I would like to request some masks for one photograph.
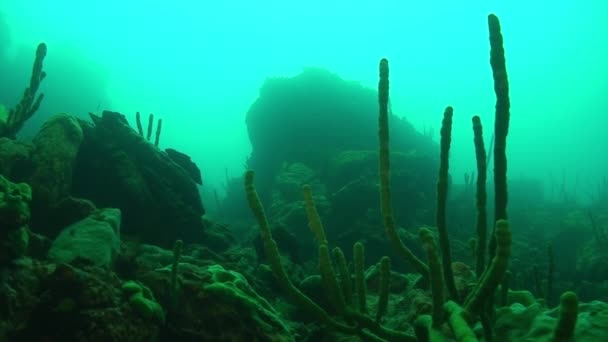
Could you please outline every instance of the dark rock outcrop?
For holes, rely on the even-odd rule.
[[[34,163],[31,158],[34,147],[33,144],[6,138],[0,138],[0,174],[16,182],[23,182],[28,181],[34,170]]]
[[[119,208],[123,214],[122,232],[140,239],[141,241],[158,244],[162,246],[171,246],[176,239],[192,242],[201,240],[203,226],[200,219],[204,211],[197,186],[190,173],[163,152],[148,142],[129,126],[124,116],[117,112],[104,111],[101,117],[91,114],[93,124],[81,122],[84,134],[84,140],[79,152],[74,171],[72,195],[92,200],[98,207],[112,207]]]
[[[282,163],[301,162],[316,171],[323,171],[331,157],[344,150],[378,150],[378,100],[376,91],[365,87],[356,82],[349,82],[324,69],[308,68],[298,75],[290,78],[270,78],[262,85],[258,99],[251,106],[246,117],[247,128],[253,151],[248,161],[248,167],[256,171],[256,186],[264,203],[269,205],[273,179],[280,170]],[[390,121],[391,147],[394,152],[409,152],[413,150],[422,155],[436,155],[438,148],[432,141],[430,137],[417,132],[409,122],[402,118],[391,114]]]
[[[188,172],[188,173],[197,184],[202,185],[202,178],[200,170],[197,166],[191,159],[189,156],[174,149],[168,148],[165,151],[171,160],[180,165],[184,170]]]
[[[71,187],[74,167],[80,146],[83,140],[83,131],[76,118],[67,114],[59,114],[48,119],[33,140],[34,148],[32,155],[32,159],[36,167],[30,178],[30,183],[33,191],[32,212],[32,228],[53,236],[58,231],[51,231],[47,224],[54,208],[64,199],[69,196]]]

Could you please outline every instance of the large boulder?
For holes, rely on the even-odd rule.
[[[75,117],[65,114],[58,114],[48,119],[35,137],[33,141],[35,148],[33,154],[37,167],[32,177],[32,185],[36,191],[36,197],[45,199],[49,204],[54,205],[68,195],[71,184],[72,172],[80,146],[83,140],[83,133],[80,125]]]
[[[333,155],[345,150],[378,150],[378,105],[377,92],[354,82],[345,81],[335,74],[323,69],[309,68],[292,78],[268,78],[261,87],[258,99],[251,105],[246,117],[247,128],[253,151],[248,161],[248,167],[256,171],[256,186],[262,199],[266,204],[270,202],[272,182],[284,162],[302,162],[315,171],[323,170]],[[390,120],[391,147],[393,151],[408,152],[414,150],[420,154],[436,154],[438,149],[429,136],[418,133],[409,122],[391,113]]]
[[[34,193],[32,205],[33,217],[33,227],[48,234],[46,224],[53,209],[60,201],[69,196],[72,182],[73,170],[80,146],[83,140],[83,134],[82,129],[75,117],[67,114],[58,114],[48,119],[33,140],[34,148],[32,155],[32,159],[36,167],[30,179],[30,183]]]
[[[92,200],[98,207],[110,207],[119,208],[123,214],[122,232],[138,238],[143,242],[153,243],[169,247],[178,239],[188,242],[201,241],[203,226],[200,219],[204,212],[195,178],[189,172],[131,128],[124,116],[117,112],[104,111],[101,117],[91,114],[93,124],[80,121],[84,134],[84,139],[79,152],[74,171],[72,195],[78,197]]]
[[[108,208],[96,211],[92,215],[65,228],[54,241],[49,252],[49,258],[56,263],[70,263],[76,259],[85,259],[97,266],[110,267],[114,259],[120,251],[120,231],[121,213],[119,209]]]

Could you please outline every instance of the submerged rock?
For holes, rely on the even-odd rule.
[[[289,326],[278,311],[264,298],[258,294],[241,273],[227,269],[217,264],[206,266],[195,265],[187,262],[180,262],[178,268],[178,277],[179,291],[174,306],[174,310],[169,309],[167,318],[172,332],[168,340],[195,341],[296,341]],[[170,301],[172,288],[168,280],[172,268],[168,266],[148,273],[139,279],[154,292],[161,303]],[[165,306],[171,308],[171,304]]]
[[[48,119],[33,140],[34,148],[32,155],[32,160],[36,166],[31,178],[30,183],[35,194],[32,204],[33,218],[33,227],[47,233],[56,234],[56,232],[47,231],[45,226],[53,207],[69,195],[72,182],[73,170],[83,137],[83,131],[76,118],[67,114],[58,114]]]
[[[24,183],[13,183],[0,175],[0,266],[21,256],[26,252],[29,242],[29,234],[28,225],[31,217],[29,204],[32,198],[32,193],[28,184]]]
[[[48,255],[51,260],[58,263],[69,263],[78,258],[85,259],[97,266],[109,267],[120,250],[120,231],[121,213],[119,209],[108,208],[96,211],[92,215],[65,228],[54,241]]]
[[[7,138],[0,138],[0,174],[13,180],[19,182],[27,181],[34,168],[34,163],[31,159],[32,152],[34,148],[33,144],[26,142],[19,141]]]
[[[142,316],[123,291],[123,282],[105,268],[90,265],[80,268],[67,264],[52,264],[35,262],[28,265],[24,264],[14,269],[4,284],[0,296],[0,302],[9,303],[4,309],[6,313],[4,330],[0,329],[0,340],[5,341],[122,341],[145,342],[158,341],[163,324],[154,319]]]
[[[138,238],[143,242],[153,243],[168,247],[177,239],[192,242],[200,241],[202,234],[201,216],[205,213],[196,184],[189,172],[131,128],[122,114],[114,112],[104,111],[101,117],[91,114],[94,125],[82,121],[84,138],[75,167],[72,195],[92,200],[98,207],[112,207],[119,208],[123,214],[122,232]]]
[[[549,310],[543,310],[540,304],[536,303],[529,306],[526,306],[516,303],[510,306],[497,309],[497,318],[495,329],[498,342],[517,341],[553,341],[553,336],[554,330],[557,325],[559,314],[559,307]],[[578,309],[578,315],[574,332],[574,341],[608,341],[608,304],[598,301],[594,301],[589,303],[580,303]]]
[[[65,114],[58,114],[47,120],[33,140],[34,146],[33,158],[37,166],[36,170],[32,177],[31,183],[36,192],[35,201],[44,201],[45,206],[54,206],[62,199],[68,195],[70,189],[73,169],[80,146],[83,140],[83,132],[81,127],[75,117]]]

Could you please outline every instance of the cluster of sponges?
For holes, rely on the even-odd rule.
[[[318,243],[320,273],[328,297],[339,317],[334,318],[292,284],[281,264],[278,247],[274,240],[261,203],[253,184],[254,171],[247,171],[245,178],[246,194],[251,208],[258,222],[267,258],[279,283],[296,302],[319,318],[321,322],[342,333],[353,334],[369,340],[412,341],[445,340],[441,327],[447,321],[457,341],[473,342],[478,340],[470,324],[481,320],[486,340],[493,340],[494,298],[500,284],[505,298],[509,284],[504,283],[508,268],[512,239],[506,212],[507,202],[507,175],[506,144],[510,115],[509,89],[500,24],[496,15],[490,15],[487,20],[490,33],[491,56],[490,60],[493,72],[496,107],[494,157],[495,209],[493,234],[486,235],[486,191],[485,187],[488,157],[483,142],[482,125],[478,115],[472,118],[478,171],[476,207],[477,211],[477,242],[476,249],[478,282],[466,298],[461,299],[455,285],[446,222],[446,207],[449,178],[448,171],[453,109],[447,106],[442,124],[439,178],[437,184],[437,222],[438,244],[430,229],[420,229],[420,238],[427,254],[428,264],[419,259],[402,241],[397,231],[391,203],[388,112],[389,92],[389,68],[387,59],[380,60],[378,93],[379,107],[379,135],[380,141],[379,160],[381,215],[388,239],[398,253],[403,258],[430,283],[433,300],[432,316],[420,315],[415,323],[416,336],[382,327],[381,321],[387,309],[390,280],[390,259],[384,256],[380,263],[380,289],[375,318],[370,316],[366,305],[363,244],[357,242],[354,247],[355,289],[343,252],[337,247],[331,251],[318,213],[315,207],[310,187],[304,186],[304,198],[310,227]],[[553,341],[569,341],[572,337],[577,318],[578,304],[575,293],[567,292],[561,297],[560,318],[553,332]],[[490,262],[486,267],[486,237],[489,237],[488,249]]]
[[[258,223],[266,256],[273,272],[280,285],[292,298],[299,305],[309,312],[313,314],[322,322],[334,330],[345,334],[358,335],[367,340],[374,340],[385,339],[391,341],[401,341],[410,342],[417,341],[416,337],[407,333],[387,328],[380,323],[387,311],[390,282],[390,260],[387,256],[380,260],[380,286],[378,303],[374,317],[369,313],[366,300],[366,290],[364,272],[364,251],[362,243],[356,243],[353,248],[355,269],[354,286],[353,290],[352,276],[348,268],[344,253],[340,248],[336,247],[330,252],[329,246],[323,226],[313,200],[312,192],[309,186],[303,185],[304,200],[310,228],[318,243],[319,263],[321,277],[331,303],[341,319],[334,318],[330,314],[297,288],[291,281],[281,263],[279,250],[274,240],[262,205],[254,185],[254,173],[251,169],[245,173],[245,186],[248,203]],[[337,268],[334,270],[334,261]]]

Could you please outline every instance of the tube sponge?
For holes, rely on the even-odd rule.
[[[505,220],[499,220],[496,224],[495,235],[497,246],[496,253],[489,267],[480,280],[477,286],[471,293],[465,302],[464,307],[466,313],[472,317],[480,314],[486,300],[491,299],[496,289],[500,283],[507,269],[509,260],[512,237],[508,222]]]
[[[394,219],[390,183],[390,160],[388,114],[389,86],[389,67],[388,60],[383,58],[380,62],[379,69],[378,99],[379,103],[379,162],[381,214],[386,233],[389,240],[399,254],[419,273],[424,277],[428,279],[429,275],[429,270],[426,264],[419,259],[403,242],[399,236]]]
[[[495,114],[494,167],[495,203],[495,216],[494,221],[503,220],[507,219],[507,172],[506,141],[508,133],[510,117],[510,109],[509,86],[501,28],[498,17],[491,13],[488,17],[489,38],[491,50],[490,51],[490,62],[493,73],[494,85],[494,89],[496,97]],[[489,245],[490,255],[494,256],[496,245],[496,240],[492,238]]]
[[[573,339],[574,331],[576,324],[578,312],[578,300],[576,294],[573,292],[569,291],[562,294],[560,298],[560,315],[553,337],[554,335],[553,341],[560,342],[570,341]]]

